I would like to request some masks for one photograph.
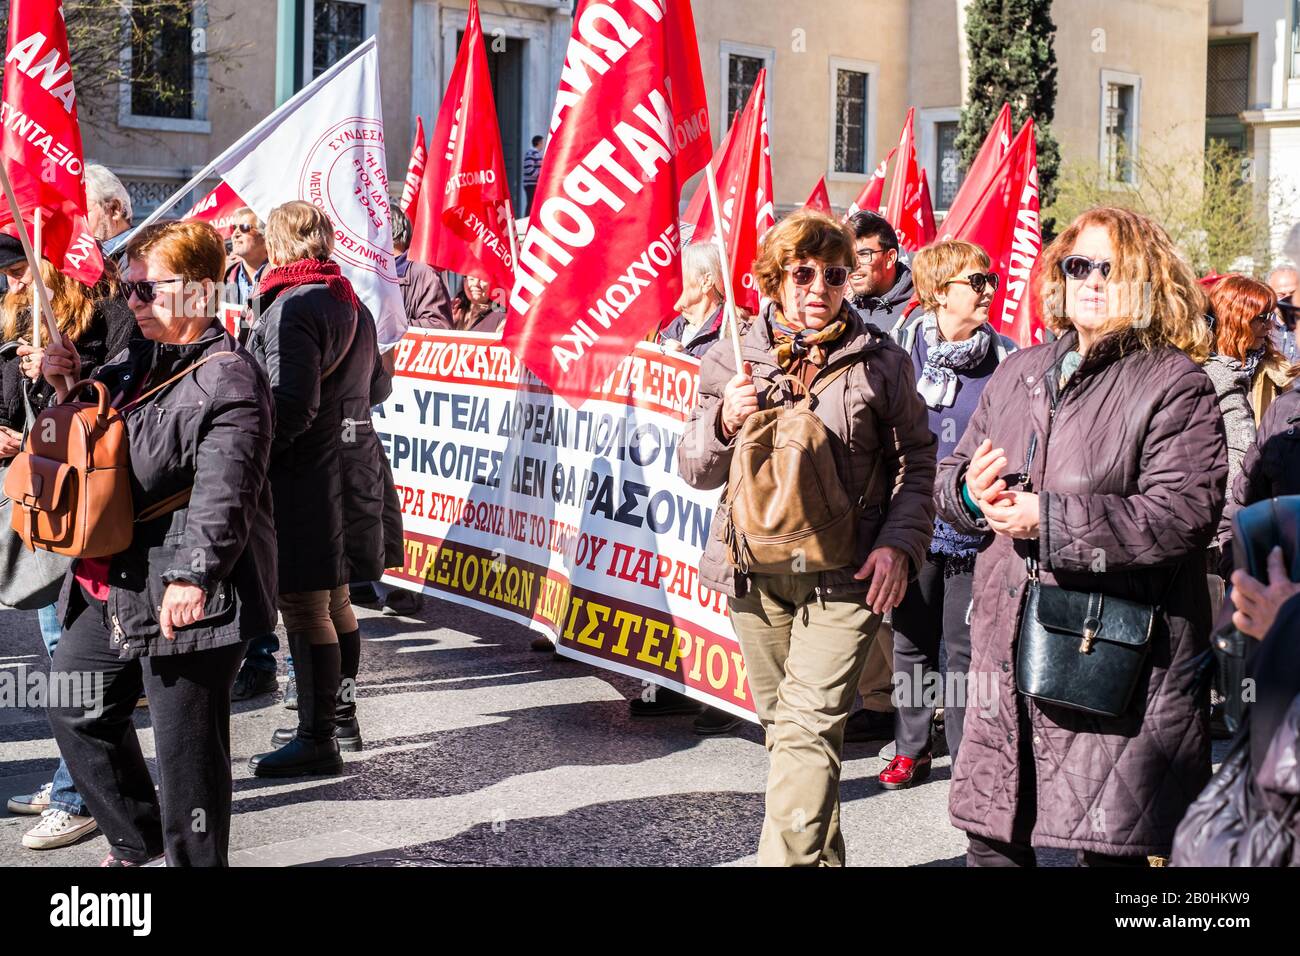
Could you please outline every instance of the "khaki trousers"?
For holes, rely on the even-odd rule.
[[[844,845],[839,823],[839,787],[844,726],[858,687],[859,678],[881,618],[867,610],[863,593],[832,599],[817,596],[818,574],[794,575],[752,575],[747,596],[730,601],[730,615],[741,646],[759,720],[765,730],[769,761],[764,820],[758,852],[758,865],[785,866],[844,865]]]
[[[864,710],[892,715],[896,709],[892,701],[893,685],[893,630],[889,622],[882,622],[876,631],[874,638],[870,643],[867,656],[858,685]]]

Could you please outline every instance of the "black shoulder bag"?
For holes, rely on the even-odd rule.
[[[1036,556],[1026,557],[1029,580],[1020,618],[1016,662],[1018,691],[1028,697],[1093,714],[1117,718],[1127,710],[1149,651],[1157,607],[1095,592],[1080,592],[1040,583]],[[1037,435],[1031,437],[1025,468],[1025,491],[1030,491],[1030,466],[1037,444]]]

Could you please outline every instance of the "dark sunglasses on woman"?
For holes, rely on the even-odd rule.
[[[849,267],[841,266],[830,266],[823,269],[812,266],[786,266],[797,286],[804,287],[811,285],[820,270],[826,285],[831,288],[838,288],[843,286],[847,283],[849,275]]]
[[[1070,255],[1063,258],[1060,262],[1060,269],[1067,278],[1083,281],[1090,277],[1094,270],[1099,270],[1103,279],[1108,279],[1111,269],[1111,263],[1107,260],[1093,260],[1087,257],[1079,255]]]
[[[154,302],[157,296],[157,286],[183,281],[180,277],[162,280],[147,280],[125,281],[121,285],[128,300],[133,293],[142,303],[148,304]]]
[[[257,231],[257,227],[254,225],[244,223],[234,224],[231,231],[246,234]]]
[[[983,273],[975,272],[964,278],[960,277],[951,279],[946,284],[958,283],[963,284],[968,284],[976,295],[982,294],[986,286],[992,291],[996,292],[999,284],[999,276],[993,272]]]

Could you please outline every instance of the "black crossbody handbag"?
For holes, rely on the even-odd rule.
[[[1084,712],[1117,718],[1127,710],[1147,658],[1158,607],[1096,592],[1081,592],[1040,583],[1037,558],[1029,555],[1026,559],[1029,580],[1021,610],[1016,655],[1017,689],[1027,697]],[[1036,435],[1031,440],[1024,471],[1026,491],[1030,490],[1029,467],[1037,444]]]

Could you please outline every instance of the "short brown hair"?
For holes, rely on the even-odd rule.
[[[911,266],[915,290],[922,307],[931,312],[939,307],[937,296],[947,283],[973,266],[986,271],[991,267],[991,259],[985,250],[976,244],[961,240],[948,240],[934,243],[921,249],[914,258]]]
[[[833,218],[820,212],[800,210],[789,215],[770,230],[764,238],[753,270],[761,293],[771,299],[778,299],[785,274],[785,265],[803,259],[815,259],[827,265],[843,265],[851,268],[856,262],[852,235],[845,226]]]
[[[309,202],[298,200],[285,203],[273,209],[267,219],[265,233],[269,258],[279,266],[306,259],[326,260],[332,255],[334,243],[334,228],[328,216],[321,210]]]
[[[223,281],[225,270],[225,244],[219,233],[208,223],[194,220],[159,223],[140,229],[128,243],[126,249],[128,259],[140,262],[156,254],[165,265],[187,281],[201,281],[207,278],[217,284]]]

